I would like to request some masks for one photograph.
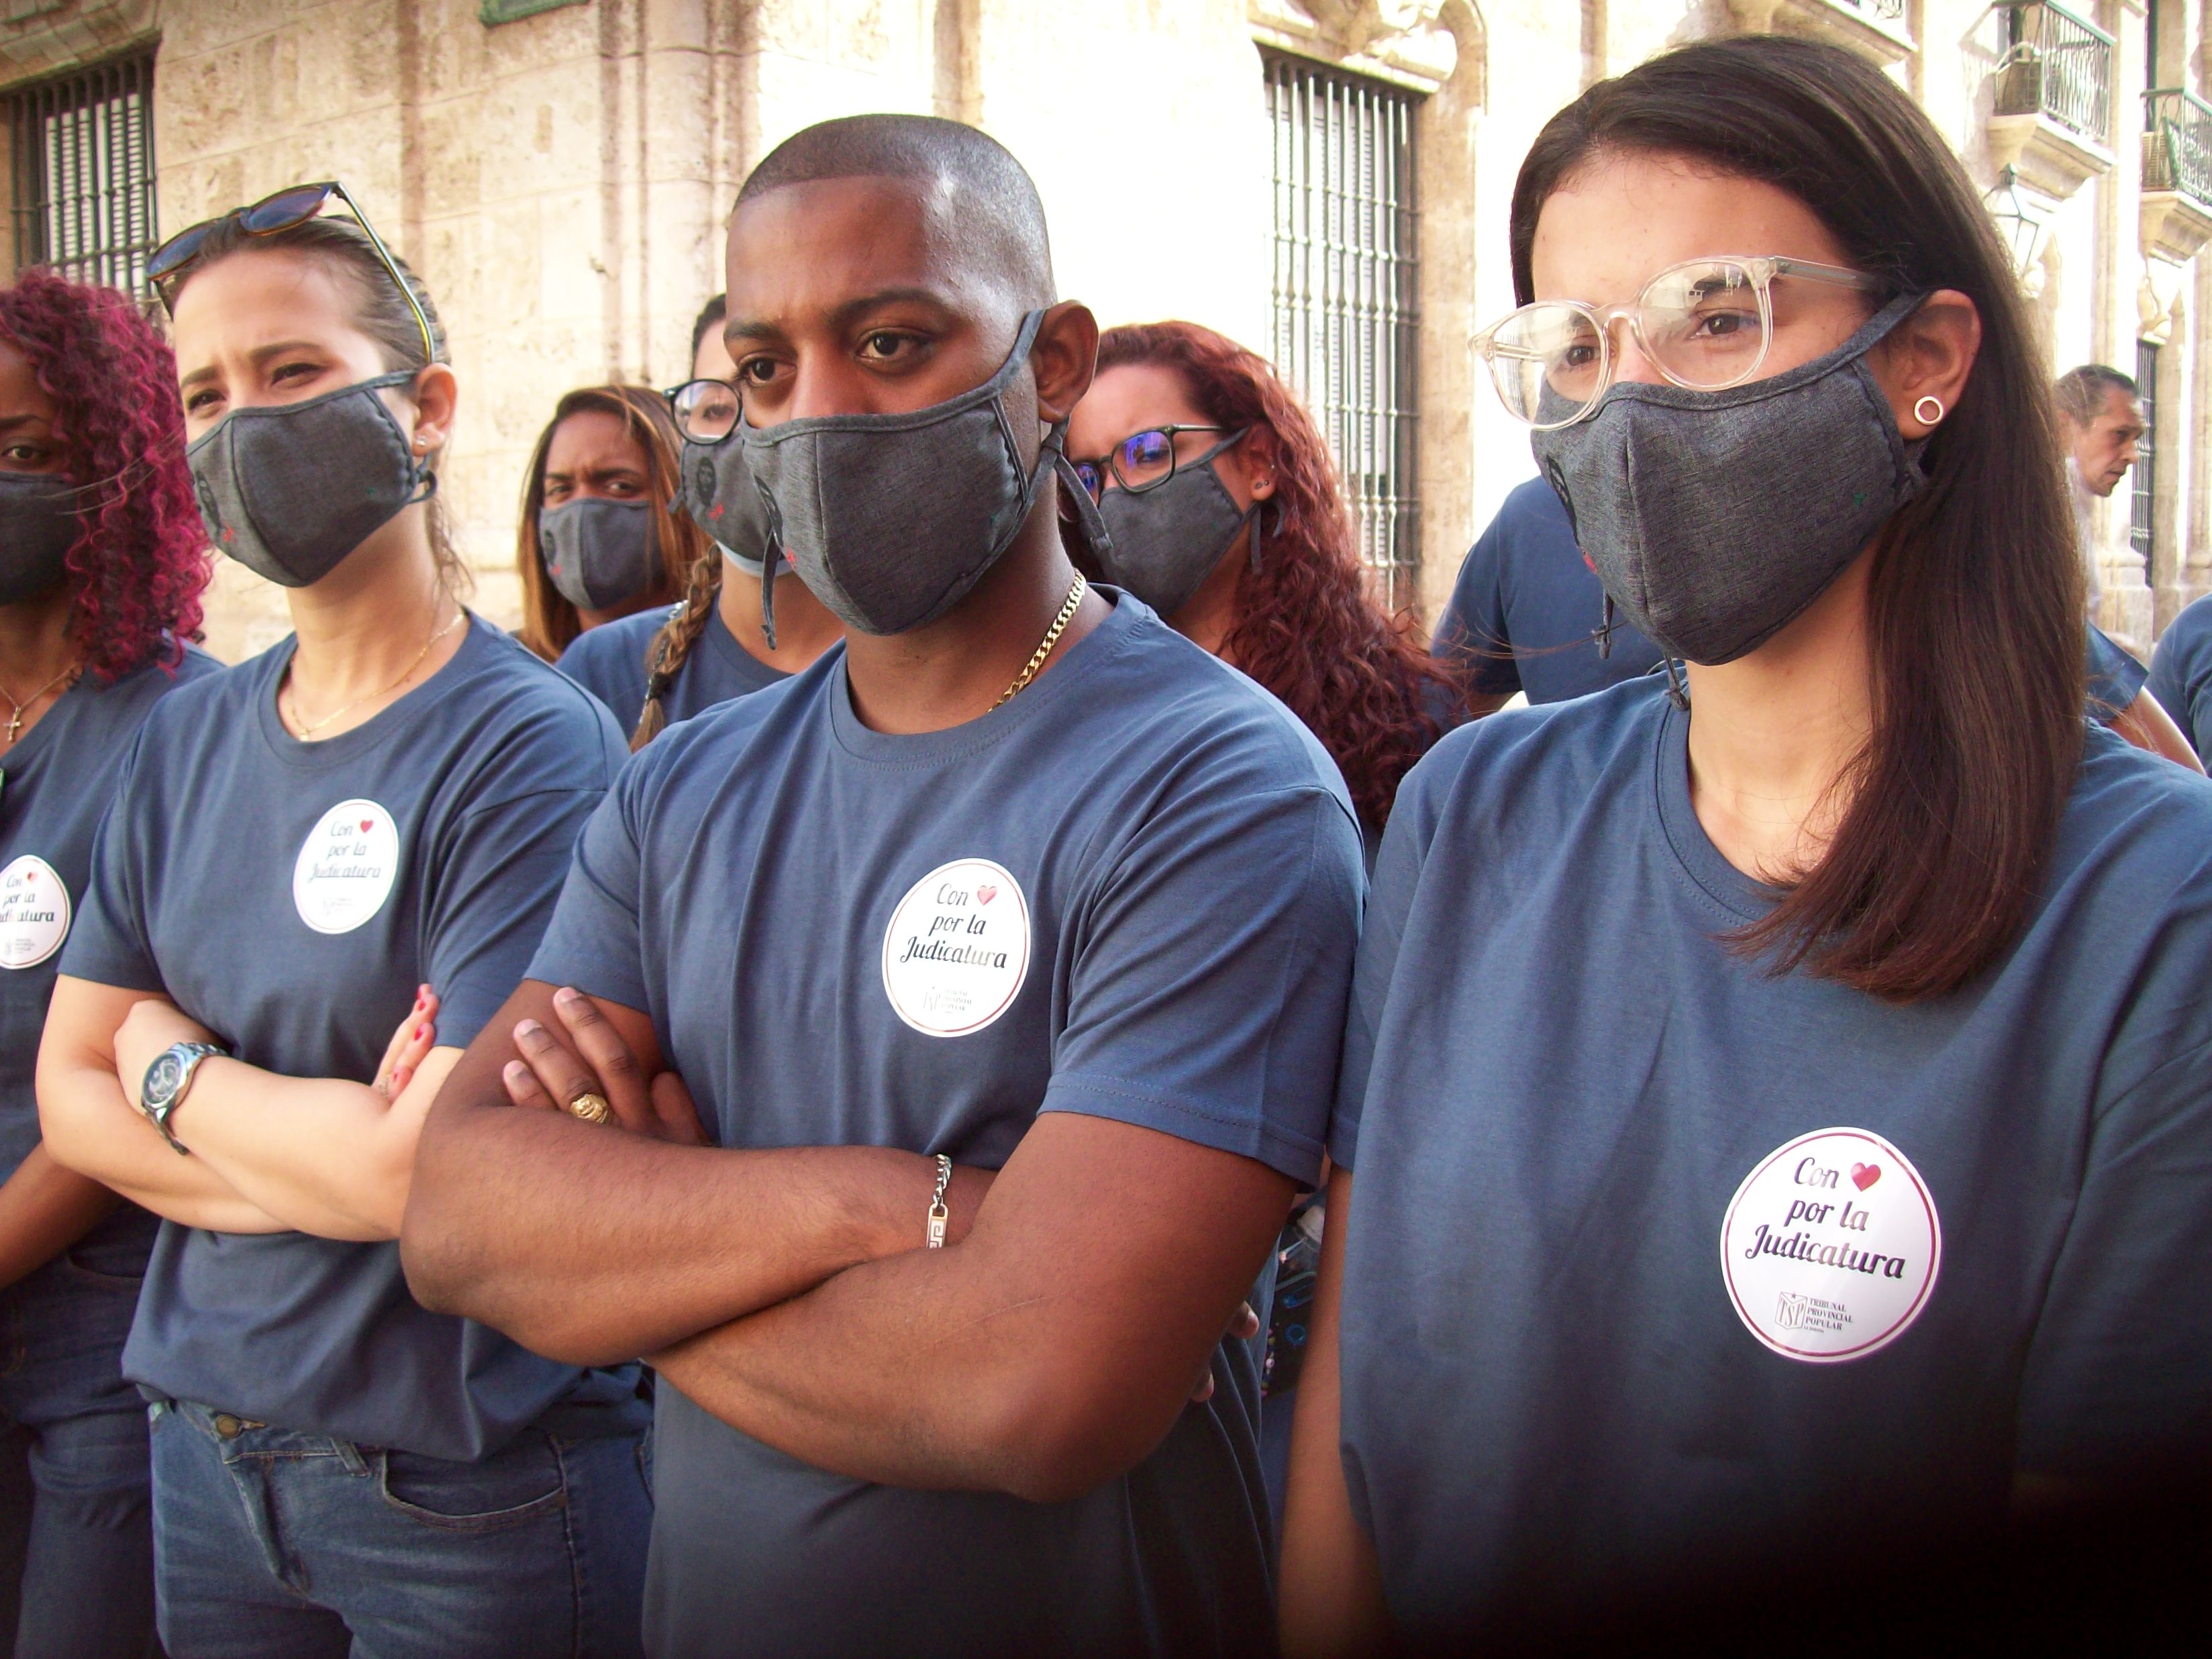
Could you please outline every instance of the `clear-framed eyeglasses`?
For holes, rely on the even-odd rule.
[[[1776,279],[1797,279],[1862,290],[1879,289],[1880,279],[1847,268],[1789,258],[1720,256],[1685,262],[1654,275],[1632,302],[1601,307],[1575,301],[1542,301],[1522,307],[1474,337],[1470,348],[1483,358],[1509,414],[1540,430],[1557,429],[1589,417],[1613,381],[1617,359],[1613,329],[1625,319],[1641,352],[1667,380],[1686,389],[1717,392],[1756,378],[1771,349],[1775,328],[1771,288]]]
[[[727,381],[703,378],[687,382],[665,392],[674,422],[684,438],[697,445],[714,445],[726,438],[736,427],[741,409],[738,392]]]
[[[1103,497],[1109,475],[1120,489],[1139,495],[1167,482],[1178,471],[1208,463],[1242,440],[1250,428],[1229,428],[1212,424],[1172,423],[1137,432],[1118,441],[1103,458],[1073,461],[1077,476],[1095,501]],[[1209,446],[1180,441],[1185,434],[1220,434],[1220,441]]]

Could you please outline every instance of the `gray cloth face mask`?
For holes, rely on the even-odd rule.
[[[1252,568],[1259,568],[1259,543],[1255,520],[1261,504],[1242,509],[1216,472],[1212,459],[1245,435],[1241,430],[1212,447],[1197,462],[1180,465],[1167,479],[1139,493],[1118,487],[1108,489],[1097,502],[1099,514],[1110,535],[1110,548],[1098,562],[1104,580],[1129,592],[1165,619],[1181,611],[1214,571],[1247,523],[1254,523]]]
[[[66,576],[66,556],[86,526],[79,513],[87,493],[50,474],[0,474],[0,606],[11,605],[52,592]]]
[[[578,608],[601,611],[617,606],[653,587],[659,574],[651,521],[652,506],[645,502],[586,496],[538,513],[538,541],[544,568],[556,589]]]
[[[329,573],[369,536],[407,507],[435,493],[436,478],[416,460],[407,435],[378,392],[383,388],[414,385],[421,370],[392,373],[295,404],[235,408],[185,452],[204,522],[215,547],[270,580],[289,587],[306,587]]]
[[[1588,420],[1531,436],[1534,458],[1565,505],[1578,542],[1613,602],[1668,656],[1702,665],[1726,664],[1750,653],[1802,613],[1860,553],[1888,518],[1924,485],[1917,445],[1906,445],[1865,356],[1926,297],[1917,293],[1891,301],[1835,351],[1768,379],[1719,392],[1697,392],[1667,384],[1614,382]]]
[[[771,531],[769,547],[787,552],[802,580],[849,629],[878,635],[905,632],[936,620],[958,602],[1003,555],[1026,520],[1046,477],[1057,468],[1073,486],[1073,473],[1060,454],[1064,421],[1042,437],[1033,467],[1024,463],[1018,434],[1037,421],[1035,387],[1022,375],[1044,313],[1028,313],[1012,352],[989,380],[954,398],[913,413],[806,417],[759,429],[741,420],[723,449],[741,448],[742,456],[718,463],[716,503],[728,508],[749,481],[760,497]],[[764,613],[772,619],[772,587],[781,559],[769,556],[763,570]],[[1088,493],[1074,484],[1079,516],[1090,505]],[[1096,546],[1095,511],[1082,520]]]

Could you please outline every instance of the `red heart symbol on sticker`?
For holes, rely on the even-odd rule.
[[[994,899],[999,890],[994,884],[978,885],[975,890],[979,903],[988,904]]]
[[[1851,1171],[1851,1177],[1857,1188],[1863,1192],[1872,1187],[1881,1178],[1881,1171],[1879,1166],[1867,1164],[1854,1164]]]
[[[374,819],[365,818],[360,821],[360,828],[362,833],[367,833],[372,830],[374,823]]]

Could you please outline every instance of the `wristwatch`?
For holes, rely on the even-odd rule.
[[[210,1056],[228,1056],[229,1051],[218,1044],[180,1042],[163,1051],[150,1065],[142,1085],[140,1109],[143,1116],[158,1129],[179,1155],[189,1155],[188,1149],[176,1139],[169,1121],[185,1095],[201,1062]]]

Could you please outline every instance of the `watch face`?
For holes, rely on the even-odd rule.
[[[143,1092],[146,1104],[151,1107],[166,1103],[173,1095],[180,1080],[183,1066],[181,1060],[173,1053],[165,1053],[154,1063],[148,1074]]]

